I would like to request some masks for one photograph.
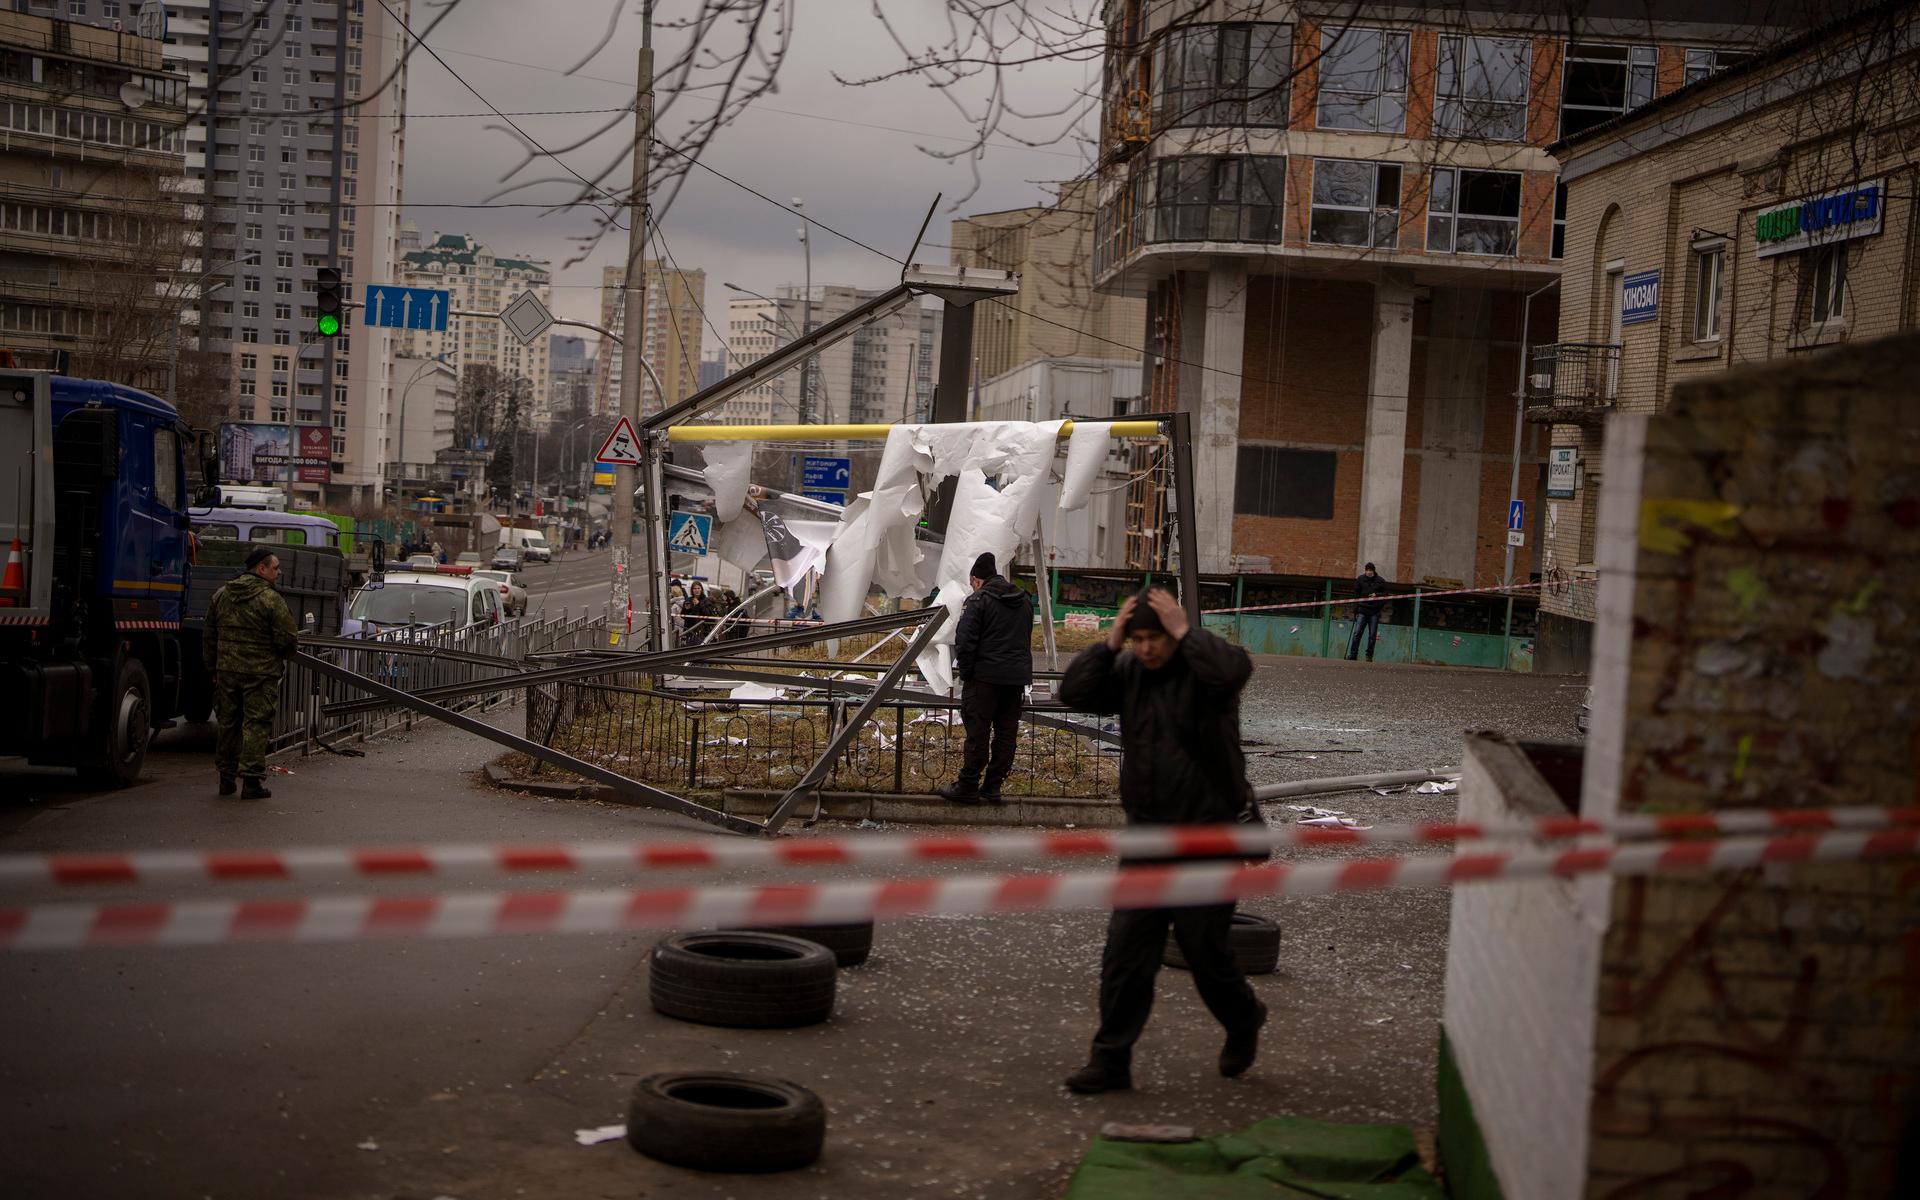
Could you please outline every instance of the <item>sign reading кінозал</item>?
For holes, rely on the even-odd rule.
[[[1881,233],[1885,194],[1885,179],[1855,185],[1809,199],[1794,202],[1761,211],[1754,219],[1755,255],[1761,258],[1801,250],[1818,245]]]

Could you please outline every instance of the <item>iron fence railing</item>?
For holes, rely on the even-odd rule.
[[[733,701],[721,693],[691,696],[646,688],[637,682],[555,683],[528,689],[528,736],[544,745],[619,770],[647,783],[688,791],[781,790],[794,786],[824,750],[831,736],[863,698],[858,692],[823,687],[804,697]],[[831,770],[823,790],[923,794],[953,782],[960,769],[964,739],[956,701],[912,700],[884,703]],[[1080,733],[1023,722],[1012,771],[1002,789],[1012,795],[1118,798],[1119,749]],[[1035,711],[1097,727],[1102,719],[1043,705]],[[534,776],[558,774],[554,768],[530,762],[526,769]]]
[[[1558,343],[1533,347],[1528,380],[1527,406],[1530,411],[1552,410],[1573,413],[1610,408],[1615,402],[1620,383],[1621,345],[1604,343]]]

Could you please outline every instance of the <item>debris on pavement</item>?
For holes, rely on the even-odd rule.
[[[1369,789],[1376,794],[1384,796],[1396,795],[1405,792],[1410,785],[1403,784],[1388,786],[1374,786]]]
[[[379,1144],[370,1138],[357,1144],[356,1148],[365,1151],[376,1151],[380,1149]]]
[[[586,1129],[577,1129],[574,1134],[577,1143],[584,1146],[591,1146],[624,1138],[626,1134],[626,1127],[623,1123]]]
[[[1420,784],[1416,790],[1418,794],[1439,794],[1457,792],[1460,781],[1456,780],[1430,781]]]
[[[1343,810],[1327,810],[1309,805],[1288,805],[1289,808],[1301,814],[1295,821],[1300,825],[1318,828],[1338,828],[1356,830],[1364,830],[1374,828],[1370,825],[1360,825],[1357,820],[1346,816]]]

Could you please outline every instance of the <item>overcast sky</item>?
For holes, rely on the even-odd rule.
[[[717,137],[706,161],[781,201],[803,196],[808,214],[891,253],[904,255],[936,191],[947,196],[925,240],[945,245],[953,216],[1041,203],[1049,193],[1042,185],[1083,171],[1083,151],[1073,140],[1038,150],[1013,145],[991,148],[980,166],[982,185],[957,215],[951,203],[971,186],[968,165],[938,161],[915,146],[959,147],[966,121],[940,94],[916,78],[861,89],[841,86],[832,75],[872,74],[899,65],[899,53],[862,0],[803,4],[777,90]],[[599,268],[625,260],[625,233],[599,246],[585,263],[562,267],[579,252],[574,238],[594,228],[588,214],[519,208],[460,210],[425,207],[428,203],[486,200],[520,154],[509,134],[487,131],[488,120],[427,115],[476,112],[484,107],[441,65],[417,53],[410,67],[404,201],[421,232],[468,232],[495,251],[550,260],[555,268],[554,306],[561,316],[597,321]],[[589,50],[609,10],[592,0],[570,0],[564,7],[468,0],[431,35],[430,44],[485,98],[503,111],[617,109],[631,100],[640,32],[638,16],[627,15],[612,44],[572,78],[561,73]],[[697,169],[661,223],[674,258],[683,269],[705,270],[708,315],[724,329],[725,280],[763,292],[802,279],[802,254],[794,216]],[[897,278],[898,266],[815,228],[812,251],[814,282],[885,287]],[[1026,68],[1017,84],[1029,102],[1053,98],[1055,107],[1097,78],[1098,64],[1073,62]],[[613,116],[515,116],[529,134],[550,147],[578,138]],[[617,132],[565,158],[591,178],[632,138],[630,115]],[[922,42],[942,37],[945,29],[938,0],[885,0],[890,14],[920,15]],[[560,199],[568,190],[555,184],[507,199]],[[694,0],[660,0],[663,15],[691,9]],[[945,260],[943,248],[924,257]]]

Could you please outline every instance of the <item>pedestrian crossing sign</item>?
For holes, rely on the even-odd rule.
[[[671,513],[668,538],[668,548],[673,552],[694,555],[707,555],[710,543],[712,516],[708,514],[685,512]]]

